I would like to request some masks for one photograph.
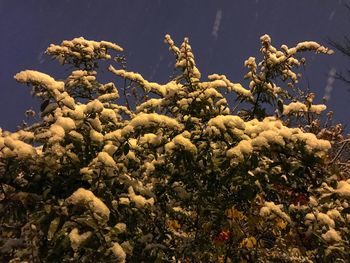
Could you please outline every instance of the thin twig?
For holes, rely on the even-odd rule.
[[[331,161],[330,164],[333,164],[340,156],[345,147],[348,143],[350,140],[350,139],[345,139],[347,140],[344,140],[342,145],[335,156]]]

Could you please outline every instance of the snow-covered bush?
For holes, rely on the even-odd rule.
[[[175,56],[176,77],[163,84],[148,81],[139,74],[126,69],[120,54],[114,59],[117,64],[109,66],[109,71],[125,84],[121,89],[114,84],[97,82],[98,60],[112,60],[110,51],[123,52],[122,48],[113,43],[90,41],[81,37],[48,47],[47,52],[63,64],[69,64],[76,68],[65,80],[58,80],[41,72],[26,70],[15,75],[16,81],[32,86],[32,94],[42,100],[40,121],[15,132],[0,131],[1,219],[1,259],[13,262],[268,262],[329,262],[348,258],[350,210],[348,200],[350,196],[349,161],[345,154],[349,139],[343,138],[341,125],[321,124],[320,114],[326,109],[325,105],[313,104],[314,94],[308,94],[298,89],[298,76],[295,72],[306,60],[298,56],[300,52],[333,53],[316,42],[302,42],[291,48],[283,44],[279,50],[272,46],[270,36],[261,36],[261,62],[250,56],[244,63],[248,70],[249,87],[231,81],[224,75],[212,74],[203,82],[187,37],[179,48],[167,34],[164,39]]]

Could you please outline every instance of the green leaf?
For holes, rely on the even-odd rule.
[[[125,145],[124,143],[123,150],[124,155],[127,155],[130,149],[130,147],[128,143],[126,143]]]
[[[319,203],[323,204],[324,203],[330,202],[337,198],[335,193],[331,193],[333,194],[330,194],[321,198],[320,197]]]
[[[350,214],[350,207],[346,207],[348,208],[344,208],[341,212],[341,213]]]
[[[45,206],[44,204],[44,209],[47,214],[49,214],[51,212],[52,206],[48,204],[46,204]]]
[[[280,99],[278,99],[277,103],[278,109],[281,114],[283,113],[283,101]]]
[[[43,198],[46,199],[51,190],[51,188],[46,188],[48,189],[44,190],[43,194]]]
[[[50,99],[48,99],[43,102],[42,103],[40,107],[41,112],[43,112],[48,105],[49,105],[50,101]]]

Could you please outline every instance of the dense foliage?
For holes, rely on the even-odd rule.
[[[283,44],[279,50],[272,46],[270,36],[261,36],[261,61],[251,57],[244,61],[248,71],[244,78],[249,79],[249,89],[232,82],[224,75],[212,74],[203,82],[187,38],[178,48],[168,34],[165,41],[175,56],[177,75],[165,84],[146,81],[140,74],[126,70],[125,59],[120,53],[114,59],[109,51],[122,52],[122,47],[106,41],[97,42],[78,38],[48,47],[47,52],[61,63],[75,68],[65,80],[58,80],[38,71],[26,70],[14,76],[17,81],[32,86],[32,94],[41,100],[40,120],[33,124],[24,126],[16,132],[0,131],[1,225],[1,261],[20,262],[336,262],[345,262],[349,257],[350,187],[347,137],[342,136],[342,125],[332,125],[330,112],[323,122],[320,115],[327,109],[323,104],[314,104],[315,95],[299,89],[297,69],[305,63],[305,59],[300,56],[301,52],[333,53],[316,42],[302,42],[291,48]],[[96,79],[100,59],[112,61],[108,70],[124,83],[119,91],[115,83],[100,83]],[[27,115],[36,115],[30,109]]]

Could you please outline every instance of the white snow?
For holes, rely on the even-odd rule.
[[[328,216],[328,215],[321,212],[317,213],[316,214],[317,220],[321,222],[320,223],[328,225],[330,227],[335,227],[335,221]]]
[[[87,103],[85,108],[84,111],[85,114],[95,113],[99,113],[103,111],[104,109],[103,104],[98,100],[96,99]]]
[[[161,144],[163,137],[160,135],[159,135],[152,133],[147,133],[140,137],[139,142],[140,145],[147,144],[155,146],[157,146]]]
[[[269,35],[268,34],[264,34],[264,35],[260,37],[261,42],[264,43],[271,43],[271,39]]]
[[[304,104],[300,102],[293,102],[287,105],[283,105],[283,114],[286,115],[292,112],[292,113],[297,112],[306,112],[307,110],[307,106]]]
[[[60,126],[65,130],[63,131],[68,132],[72,130],[76,129],[76,127],[75,123],[71,118],[67,117],[58,117],[55,123],[56,125]]]
[[[339,211],[335,209],[333,209],[328,211],[327,210],[327,214],[331,219],[335,220],[340,219],[338,220],[342,220],[342,217]]]
[[[36,152],[35,147],[34,149],[32,145],[26,143],[19,140],[12,139],[10,136],[6,136],[3,140],[3,143],[0,139],[0,147],[2,143],[3,145],[5,145],[11,151],[3,151],[4,157],[9,157],[15,155],[17,158],[22,159],[33,158],[36,156]]]
[[[88,231],[82,234],[79,234],[79,230],[77,228],[73,228],[75,229],[72,229],[68,236],[69,236],[70,242],[71,242],[71,246],[74,251],[77,251],[80,246],[92,236],[92,232],[90,231]]]
[[[114,242],[112,247],[110,249],[114,255],[116,257],[118,261],[116,262],[121,263],[125,263],[126,261],[126,254],[122,247],[119,243],[115,242]]]
[[[126,232],[127,228],[126,224],[124,223],[118,222],[120,223],[118,223],[113,227],[119,232],[117,233],[122,233]]]
[[[130,201],[134,202],[136,207],[139,208],[141,208],[145,206],[146,205],[153,205],[154,203],[154,199],[153,197],[148,199],[141,195],[136,195],[132,186],[131,185],[128,189],[128,195],[130,199]]]
[[[113,66],[109,66],[109,71],[110,71],[116,75],[125,78],[129,79],[138,83],[143,87],[146,92],[152,92],[159,95],[164,96],[169,96],[173,95],[176,91],[182,89],[182,85],[178,83],[175,81],[171,81],[163,85],[159,84],[155,82],[150,82],[144,79],[141,74],[124,70],[122,69],[116,70]]]
[[[313,113],[320,114],[327,109],[326,105],[322,104],[317,104],[319,105],[311,105],[309,109],[309,111]]]
[[[239,95],[244,97],[251,98],[252,98],[252,94],[251,94],[250,90],[246,89],[239,83],[232,83],[229,79],[228,81],[227,77],[224,75],[213,74],[208,76],[208,79],[213,81],[216,80],[221,80],[226,84],[225,86],[231,91],[233,91]],[[220,84],[221,85],[222,85],[221,81]]]
[[[80,120],[84,119],[84,113],[86,105],[84,104],[76,104],[75,108],[73,109],[75,110],[67,110],[67,115],[71,118],[75,120]]]
[[[104,138],[103,134],[100,133],[92,129],[90,131],[90,139],[95,142],[98,143],[102,143],[104,139]]]
[[[298,102],[293,102],[287,105],[283,105],[283,114],[287,115],[291,113],[309,112],[313,113],[320,114],[327,108],[325,104],[312,105],[308,108],[304,103]]]
[[[149,111],[147,110],[150,109],[159,109],[163,104],[164,100],[163,98],[159,99],[158,97],[158,99],[152,98],[154,99],[150,99],[141,104],[136,107],[136,113],[145,112]]]
[[[334,192],[338,194],[339,196],[347,198],[350,198],[350,184],[349,180],[345,181],[346,180],[342,180],[337,183],[337,188]]]
[[[84,86],[84,88],[92,89],[93,88],[93,84],[96,80],[95,74],[96,75],[97,74],[96,71],[76,70],[71,73],[66,82],[66,87],[69,88],[73,88],[76,86]]]
[[[51,138],[48,140],[52,142],[59,141],[63,140],[63,139],[65,135],[65,131],[63,127],[57,124],[52,124],[50,127],[49,131],[51,132]]]
[[[65,201],[69,204],[78,205],[83,205],[83,206],[91,208],[94,213],[95,213],[107,221],[108,221],[109,217],[110,211],[106,205],[89,190],[87,190],[83,188],[79,188]]]
[[[181,145],[184,149],[185,150],[192,153],[192,154],[196,154],[197,150],[196,146],[193,144],[189,138],[190,138],[190,133],[187,131],[184,132],[174,137],[171,142],[170,142],[165,145],[165,149],[167,153],[168,152],[172,153],[177,146],[177,145]]]
[[[335,229],[331,228],[332,229],[329,229],[326,233],[321,235],[324,240],[330,243],[337,242],[341,241],[341,237],[337,231]]]
[[[165,37],[164,42],[168,44],[169,46],[169,50],[173,51],[177,56],[178,54],[179,56],[180,52],[179,48],[175,46],[174,41],[172,40],[170,35],[168,34],[166,34]]]
[[[99,96],[98,97],[97,99],[102,102],[105,102],[114,100],[119,98],[119,96],[118,92],[113,92],[115,93],[111,93],[103,94]]]
[[[227,130],[235,128],[243,130],[245,129],[245,123],[239,116],[227,115],[220,115],[213,118],[208,121],[208,127],[210,127],[214,126],[218,128],[224,132],[228,131]]]
[[[70,96],[69,95],[67,92],[63,92],[63,93],[57,95],[56,98],[57,101],[62,103],[67,107],[72,110],[76,109],[75,108],[75,103],[74,99]]]
[[[323,46],[322,46],[316,42],[312,41],[306,41],[298,43],[296,47],[297,51],[314,50],[318,53],[334,54],[334,51],[327,48]]]
[[[130,199],[127,197],[120,197],[119,200],[119,204],[124,205],[129,205],[130,203]]]
[[[64,40],[60,45],[56,45],[52,44],[47,48],[46,52],[53,55],[63,63],[65,58],[65,57],[72,56],[81,59],[83,55],[86,58],[92,58],[109,59],[112,57],[107,53],[107,49],[112,49],[118,52],[123,51],[121,47],[116,44],[110,42],[104,41],[99,42],[87,40],[81,37],[70,40]]]
[[[259,133],[258,137],[254,139],[256,139],[262,137],[271,144],[277,144],[281,146],[284,146],[285,144],[284,138],[279,134],[278,130],[268,130],[264,131],[261,131],[263,132]]]
[[[253,148],[250,140],[242,140],[234,147],[228,150],[226,154],[229,158],[236,157],[239,161],[243,161],[244,160],[244,156],[251,154],[253,152]]]
[[[77,141],[81,143],[85,142],[84,141],[84,138],[82,134],[76,131],[73,130],[69,132],[68,135],[75,139]]]
[[[114,83],[111,82],[100,86],[99,89],[99,93],[102,94],[98,96],[97,99],[98,100],[102,102],[107,102],[113,100],[115,100],[119,98],[119,94],[117,89],[114,84]]]
[[[40,85],[45,87],[51,91],[56,90],[60,91],[58,92],[63,92],[64,90],[64,82],[60,81],[56,81],[55,79],[48,75],[41,72],[36,71],[32,70],[27,70],[17,73],[14,77],[18,82],[25,83],[31,83]]]
[[[292,222],[290,217],[284,212],[280,209],[283,208],[283,204],[277,205],[273,202],[267,202],[266,200],[263,206],[260,210],[260,215],[264,217],[266,217],[272,214],[274,214],[278,216],[283,219],[289,223],[291,223]]]
[[[335,224],[335,222],[331,217],[324,213],[315,211],[315,215],[312,213],[310,213],[306,214],[305,218],[305,222],[306,224],[310,224],[312,222],[316,220],[320,223],[324,225],[328,225],[330,227],[334,228]],[[316,214],[316,218],[315,216]]]
[[[88,121],[94,130],[99,131],[97,132],[101,132],[103,128],[102,125],[102,124],[99,118],[98,117],[97,115],[94,119],[90,118],[89,117]]]
[[[110,140],[121,141],[129,134],[137,129],[150,127],[155,126],[167,127],[174,130],[179,130],[183,129],[183,125],[173,118],[163,115],[155,113],[149,113],[151,114],[143,113],[138,113],[124,128],[116,130],[105,135],[105,140]]]
[[[99,152],[97,157],[98,161],[107,166],[108,167],[115,167],[116,165],[116,164],[113,158],[106,152]]]

